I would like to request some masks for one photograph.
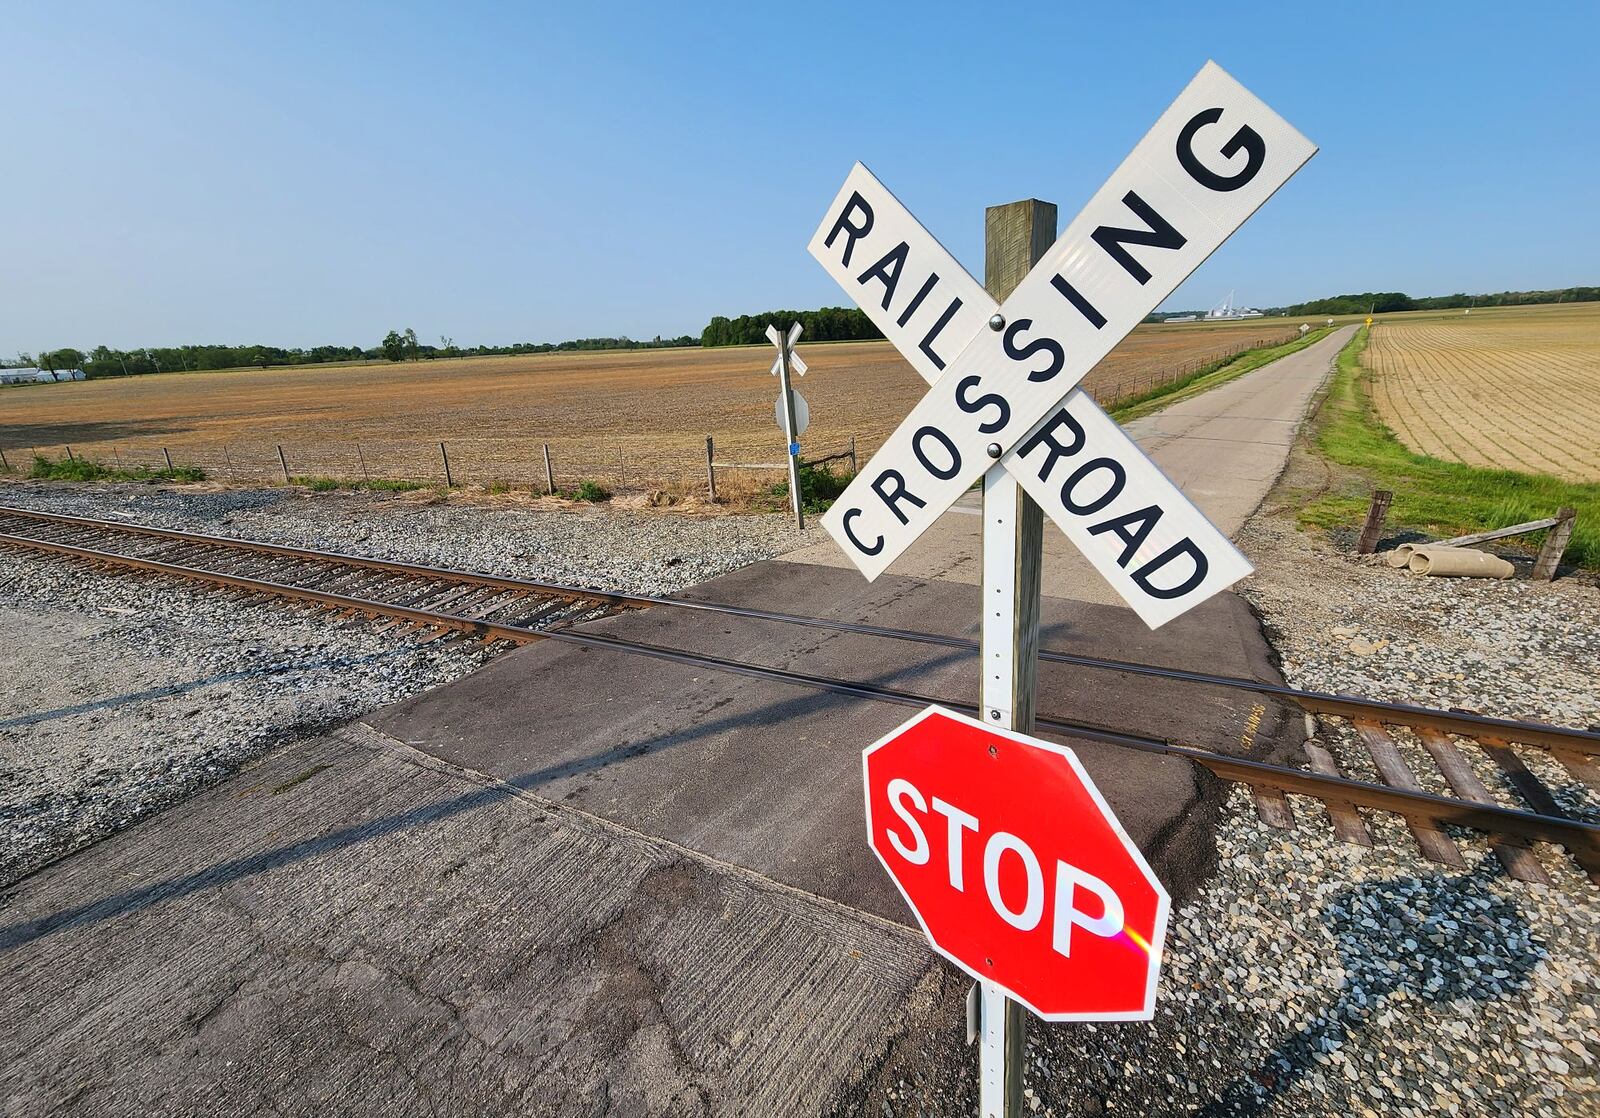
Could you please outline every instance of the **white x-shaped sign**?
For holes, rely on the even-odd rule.
[[[932,387],[821,521],[866,577],[874,579],[998,459],[1148,625],[1155,628],[1251,573],[1251,564],[1076,384],[1316,151],[1314,146],[1219,67],[1209,61],[1001,307],[863,166],[857,163],[811,241],[810,250]]]
[[[808,370],[808,366],[794,349],[796,343],[802,332],[802,324],[798,321],[793,323],[786,338],[772,323],[767,327],[766,336],[779,351],[770,370],[771,375],[781,375],[783,351],[787,347],[791,372],[804,376]]]

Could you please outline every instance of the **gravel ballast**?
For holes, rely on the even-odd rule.
[[[143,524],[516,577],[643,594],[667,594],[826,537],[818,527],[797,531],[785,518],[773,515],[690,515],[604,505],[543,501],[443,500],[436,491],[310,493],[286,488],[228,490],[204,486],[0,484],[0,504],[62,514],[127,520]]]
[[[342,623],[310,609],[242,608],[237,596],[203,593],[161,578],[100,574],[83,565],[9,551],[0,587],[0,672],[8,682],[0,699],[0,885],[224,778],[267,750],[468,673],[487,653],[471,642],[437,642],[424,647],[365,623]],[[788,549],[805,537],[775,516],[680,517],[640,511],[495,508],[437,502],[427,493],[308,495],[285,489],[246,490],[130,485],[97,486],[20,484],[0,487],[0,504],[241,537],[637,593],[664,594]]]
[[[1600,1114],[1600,892],[1564,853],[1544,847],[1538,853],[1551,885],[1509,879],[1481,835],[1449,828],[1468,865],[1457,871],[1424,860],[1401,819],[1365,812],[1372,849],[1338,842],[1320,805],[1293,796],[1298,829],[1279,832],[1260,823],[1247,790],[1234,788],[1217,830],[1218,868],[1196,897],[1173,915],[1156,1017],[1150,1025],[1034,1025],[1030,1032],[1029,1104],[1044,1115],[1171,1114],[1309,1116],[1537,1115],[1552,1118]],[[1600,593],[1586,578],[1544,583],[1425,578],[1332,550],[1275,516],[1257,514],[1238,539],[1258,570],[1240,589],[1258,612],[1293,686],[1578,726],[1600,723]],[[1569,812],[1600,820],[1598,798],[1536,749],[1520,754]],[[1323,724],[1318,735],[1350,775],[1379,780],[1358,741]],[[1430,791],[1449,792],[1417,743],[1397,734],[1409,764]],[[1482,781],[1512,806],[1503,778],[1478,750],[1462,749]]]

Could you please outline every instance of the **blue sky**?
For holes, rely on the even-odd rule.
[[[1600,78],[1593,60],[1600,4],[1406,4],[1350,9],[1280,4],[1098,5],[874,5],[858,3],[793,5],[147,5],[7,4],[0,196],[0,353],[102,343],[122,348],[193,341],[372,345],[392,326],[469,343],[698,332],[710,316],[844,302],[804,245],[854,160],[863,160],[973,272],[981,275],[983,206],[1033,195],[1059,203],[1064,221],[1088,198],[1208,56],[1215,59],[1322,147],[1320,154],[1167,302],[1169,307],[1207,307],[1234,289],[1240,303],[1275,304],[1369,288],[1427,294],[1600,283]]]

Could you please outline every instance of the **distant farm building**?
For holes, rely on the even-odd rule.
[[[1233,303],[1234,292],[1230,291],[1227,298],[1220,304],[1207,313],[1206,320],[1226,320],[1262,317],[1262,311],[1245,307],[1235,307]]]
[[[86,379],[86,374],[80,369],[50,371],[37,368],[0,368],[0,384],[12,384],[41,382],[46,383]]]

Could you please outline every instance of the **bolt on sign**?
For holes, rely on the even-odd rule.
[[[932,387],[821,521],[866,577],[876,578],[998,459],[1148,625],[1158,627],[1251,573],[1252,566],[1076,384],[1316,151],[1313,145],[1218,66],[1209,61],[1000,307],[863,166],[855,166],[812,239],[809,249]]]
[[[993,983],[1041,1017],[1052,1020],[1142,1020],[1151,1018],[1170,898],[1071,750],[931,706],[863,752],[868,840],[937,951],[978,980]]]

